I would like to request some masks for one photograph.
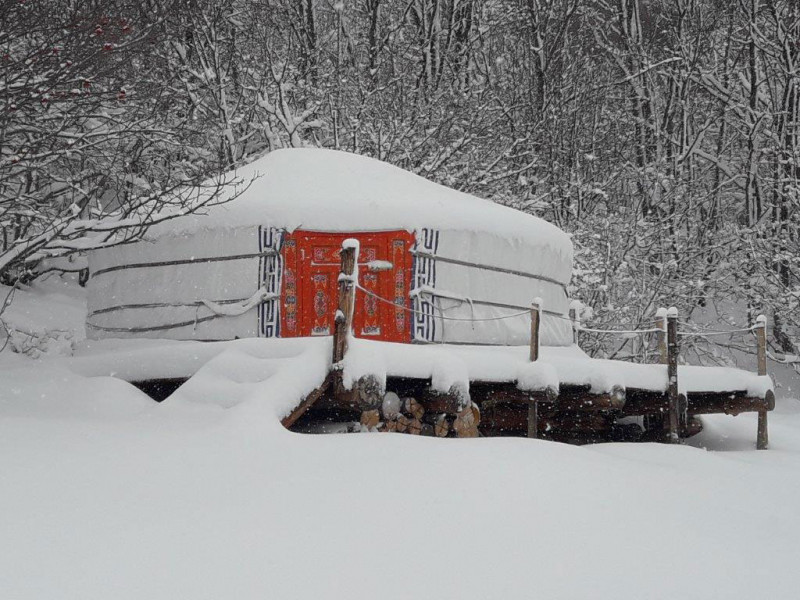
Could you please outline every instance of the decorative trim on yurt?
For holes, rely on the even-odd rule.
[[[259,242],[259,276],[258,287],[266,291],[268,299],[259,306],[258,313],[258,329],[259,337],[280,337],[281,307],[281,288],[283,268],[283,261],[281,250],[284,234],[283,230],[272,227],[259,226],[258,234]],[[272,250],[271,254],[265,251]]]
[[[438,251],[440,233],[437,229],[424,228],[415,232],[415,241],[413,257],[413,283],[411,294],[413,299],[412,304],[414,308],[412,341],[434,342],[436,338],[435,298],[431,295],[418,293],[423,289],[433,289],[436,285],[436,261],[434,257]]]

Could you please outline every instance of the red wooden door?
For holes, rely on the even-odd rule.
[[[342,242],[348,238],[357,238],[361,244],[358,259],[360,285],[374,294],[407,308],[411,280],[411,257],[409,252],[414,236],[406,231],[359,233],[337,233],[298,231],[285,237],[283,248],[284,268],[282,331],[283,337],[332,335],[334,319],[338,301],[338,278],[340,267],[340,253]],[[357,290],[354,317],[354,333],[358,337],[387,341],[410,342],[410,315],[400,307],[390,305],[361,290]],[[377,271],[368,267],[376,261],[391,263],[391,268]]]

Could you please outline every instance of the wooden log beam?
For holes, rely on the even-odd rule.
[[[509,402],[527,405],[530,396],[534,394],[539,402],[553,404],[557,402],[559,391],[553,388],[531,392],[519,389],[515,382],[498,382],[474,381],[470,383],[470,396],[474,402],[481,404],[486,401],[492,401]]]
[[[750,397],[746,396],[744,392],[723,394],[709,393],[690,393],[688,397],[688,411],[689,415],[710,414],[721,414],[736,415],[746,412],[766,412],[771,410],[770,406],[774,406],[774,400],[771,405],[770,398]],[[772,392],[768,392],[767,396],[772,396]]]
[[[708,392],[688,392],[688,402],[687,411],[692,414],[725,413],[724,405],[739,406],[738,412],[755,412],[767,406],[766,410],[773,410],[768,406],[774,406],[774,399],[771,405],[769,398],[775,396],[769,391],[765,398],[753,397],[748,397],[744,390],[729,390],[731,391]],[[666,410],[668,406],[669,400],[667,393],[640,389],[628,388],[626,392],[626,403],[622,412],[624,416],[637,416],[657,413]]]
[[[599,394],[593,394],[589,392],[589,386],[572,387],[566,386],[562,386],[555,405],[558,410],[577,411],[598,411],[621,410],[625,407],[627,394],[625,389],[620,386],[614,386],[611,392]]]
[[[461,409],[462,401],[455,395],[444,393],[440,393],[429,390],[428,392],[417,396],[418,401],[424,406],[426,412],[435,413],[442,413],[450,415],[456,415]]]
[[[638,388],[626,388],[626,402],[622,412],[623,416],[640,416],[642,415],[666,413],[668,406],[668,397],[666,392],[660,391],[645,390]]]
[[[282,419],[282,425],[288,429],[291,428],[302,415],[323,396],[327,389],[331,386],[333,379],[332,373],[329,373],[321,385],[306,396],[291,413]]]
[[[426,412],[439,413],[445,413],[449,415],[455,415],[469,403],[469,397],[465,397],[459,389],[452,389],[446,392],[437,391],[432,388],[430,379],[399,377],[388,377],[386,387],[402,397],[412,397],[422,404]]]
[[[535,433],[537,438],[551,437],[551,433],[562,432],[572,433],[579,435],[583,432],[589,432],[593,434],[610,433],[614,418],[611,414],[599,412],[563,411],[556,411],[545,409],[539,404],[535,415],[536,423]],[[485,406],[482,413],[481,430],[497,434],[509,434],[525,436],[535,432],[531,429],[529,406],[522,404],[511,404],[505,403]]]

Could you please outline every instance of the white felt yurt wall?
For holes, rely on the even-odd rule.
[[[569,345],[572,340],[571,324],[563,317],[569,311],[566,287],[571,266],[563,255],[549,247],[532,248],[524,242],[482,232],[450,230],[426,230],[417,234],[417,261],[412,295],[415,309],[420,312],[415,316],[413,333],[416,341],[513,345],[527,344],[530,336],[530,320],[526,312],[535,298],[541,298],[544,311],[540,331],[542,345]],[[424,269],[420,267],[419,261],[425,261]]]
[[[407,307],[414,309],[411,334],[414,341],[493,344],[527,344],[530,324],[528,315],[497,319],[525,311],[536,296],[543,300],[542,344],[567,345],[571,343],[566,290],[572,267],[572,246],[567,234],[537,218],[433,183],[385,163],[342,152],[306,149],[276,151],[236,172],[226,193],[238,195],[231,202],[211,208],[207,214],[181,217],[152,228],[143,241],[91,252],[90,259],[88,334],[92,337],[138,337],[211,340],[278,335],[282,278],[281,245],[284,233],[299,230],[353,233],[394,230],[413,231],[415,238],[412,285]]]
[[[241,315],[218,315],[203,301],[225,305],[244,304],[257,290],[260,259],[257,227],[237,227],[196,231],[193,235],[168,236],[91,252],[89,259],[90,279],[88,285],[88,332],[91,337],[140,337],[213,340],[257,336],[256,310],[250,310]]]

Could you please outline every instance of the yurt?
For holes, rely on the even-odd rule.
[[[350,237],[360,242],[354,330],[355,336],[391,342],[505,345],[527,345],[530,333],[529,306],[534,297],[542,298],[541,344],[556,346],[572,343],[566,287],[570,279],[573,249],[569,237],[557,227],[533,216],[434,183],[386,163],[350,153],[318,149],[277,150],[231,174],[223,196],[232,200],[210,207],[202,213],[181,217],[153,226],[141,241],[92,251],[89,260],[87,333],[92,338],[165,338],[183,340],[223,340],[247,337],[287,337],[332,335],[336,305],[341,243]]]

